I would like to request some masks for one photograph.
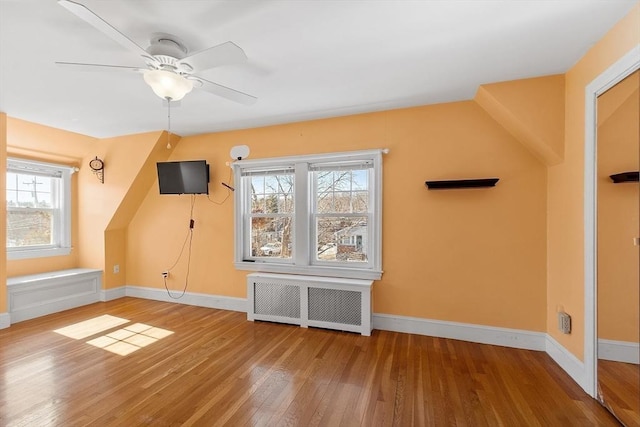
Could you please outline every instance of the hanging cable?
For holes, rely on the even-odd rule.
[[[209,194],[207,194],[207,199],[211,202],[215,204],[220,205],[224,204],[230,196],[233,190],[234,192],[235,190],[231,184],[232,184],[231,179],[232,181],[232,171],[230,167],[229,172],[229,176],[228,180],[229,184],[227,184],[223,182],[221,182],[221,186],[222,185],[226,188],[227,192],[226,196],[220,201],[219,202],[211,199]]]
[[[195,223],[193,217],[193,213],[195,202],[195,195],[191,195],[190,205],[189,228],[179,254],[172,266],[164,271],[170,272],[178,263],[181,259],[188,241],[187,264],[187,268],[183,290],[178,296],[174,296],[169,289],[167,283],[167,276],[163,276],[164,286],[170,298],[175,299],[180,299],[185,295],[188,283],[190,268],[190,264],[192,249],[193,230]]]

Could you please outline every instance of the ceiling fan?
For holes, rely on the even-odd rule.
[[[207,80],[194,74],[217,66],[241,62],[247,59],[243,50],[235,44],[229,41],[192,54],[178,38],[169,34],[159,33],[153,35],[150,41],[150,46],[145,50],[85,6],[69,0],[58,0],[59,4],[124,47],[140,55],[146,65],[146,68],[112,65],[60,62],[56,62],[57,65],[87,70],[128,71],[142,73],[146,83],[150,85],[156,95],[168,101],[177,101],[181,99],[195,87],[232,101],[247,105],[253,104],[257,101],[256,97]]]

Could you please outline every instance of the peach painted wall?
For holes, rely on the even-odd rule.
[[[82,167],[82,160],[96,143],[98,139],[9,117],[7,123],[7,155],[9,156],[65,164],[71,166]],[[70,256],[63,256],[7,261],[7,273],[9,277],[77,267],[79,250],[78,239],[78,219],[79,215],[78,204],[78,174],[73,174],[72,179],[72,250]]]
[[[171,160],[206,159],[212,166],[211,200],[221,201],[227,192],[219,183],[229,178],[229,150],[233,145],[246,144],[251,147],[251,158],[259,158],[389,147],[390,153],[384,156],[383,237],[383,278],[374,285],[374,312],[539,331],[545,331],[546,269],[546,167],[474,102],[469,101],[221,133],[184,137],[172,155]],[[160,196],[156,185],[148,193],[127,230],[127,284],[162,288],[161,272],[174,264],[188,231],[190,200],[189,196]],[[246,294],[245,272],[235,270],[233,263],[233,206],[231,198],[221,205],[212,204],[205,196],[196,196],[193,251],[187,291],[244,298]],[[424,180],[487,177],[500,177],[498,185],[491,189],[428,191]],[[177,292],[183,289],[186,270],[186,258],[172,272],[168,285]]]
[[[555,165],[561,163],[563,157],[564,141],[564,74],[548,76],[482,85],[478,90],[475,99],[488,113],[542,161],[545,165]]]
[[[562,164],[550,167],[548,171],[548,235],[547,324],[547,332],[563,346],[580,359],[583,359],[584,345],[584,153],[585,129],[585,89],[588,84],[640,42],[640,5],[636,5],[629,14],[615,26],[597,43],[588,52],[565,76],[565,139],[564,160]],[[573,317],[573,329],[571,334],[563,335],[557,329],[556,311],[560,306]]]
[[[121,200],[116,210],[109,220],[104,235],[104,247],[105,251],[104,266],[105,289],[109,289],[126,285],[126,241],[127,237],[126,228],[147,193],[156,180],[156,162],[166,160],[180,140],[179,135],[171,134],[171,149],[166,149],[167,135],[164,131],[159,137],[149,152],[139,157],[142,162],[135,164],[126,164],[122,166],[136,174]],[[118,265],[118,272],[115,271]]]
[[[117,221],[128,223],[129,218],[123,219],[127,213],[132,215],[141,199],[137,193],[145,193],[153,182],[149,177],[150,171],[142,172],[150,156],[161,151],[157,148],[166,145],[163,132],[152,132],[100,140],[91,154],[83,159],[83,164],[87,164],[92,157],[97,156],[105,161],[104,184],[97,180],[88,167],[82,168],[78,175],[81,182],[78,193],[80,214],[78,223],[79,231],[78,235],[79,245],[79,266],[105,270],[104,287],[109,288],[122,285],[125,273],[113,274],[113,264],[121,263],[122,271],[126,270],[124,263],[124,256],[118,248],[123,248],[124,232],[105,233],[108,229],[109,225],[119,214],[123,217]],[[172,151],[164,149],[166,153],[164,159]],[[114,226],[114,230],[123,228]],[[106,249],[107,243],[111,248]]]
[[[104,269],[106,273],[103,282],[106,288],[123,285],[126,270],[124,252],[126,233],[126,226],[138,205],[154,181],[154,173],[147,166],[159,159],[166,159],[172,151],[166,149],[166,132],[156,132],[101,140],[9,117],[7,121],[7,150],[2,152],[12,156],[60,163],[80,167],[80,171],[72,176],[73,197],[72,202],[72,252],[70,256],[7,261],[7,270],[8,277],[76,267],[83,267]],[[105,161],[105,183],[101,184],[88,166],[88,161],[97,155]],[[114,275],[112,266],[120,262],[121,273]],[[173,136],[172,145],[179,143],[179,136]],[[106,233],[111,226],[113,232]]]
[[[597,238],[598,250],[597,254],[598,322],[598,337],[604,339],[634,342],[638,342],[640,337],[639,248],[632,243],[632,239],[640,235],[640,220],[639,216],[640,188],[637,182],[613,184],[608,175],[629,171],[638,171],[640,151],[640,94],[638,87],[640,72],[636,72],[600,97],[598,104],[599,112],[604,102],[619,106],[599,127],[597,135],[598,165],[598,231]],[[625,86],[630,86],[636,88],[630,94]],[[612,97],[623,98],[616,102],[608,101]]]
[[[104,249],[105,253],[104,264],[104,287],[108,289],[126,285],[125,281],[127,268],[126,265],[126,229],[115,229],[104,231]]]
[[[7,129],[7,118],[6,113],[0,112],[0,188],[6,189],[6,151]],[[6,244],[0,248],[0,314],[8,312],[7,301],[7,291],[6,280],[7,276],[6,259]],[[0,224],[4,224],[0,228],[0,240],[6,243],[6,197],[0,201]]]

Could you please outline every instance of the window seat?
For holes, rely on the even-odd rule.
[[[8,300],[8,308],[11,324],[99,301],[102,284],[102,270],[83,268],[69,269],[7,278]]]

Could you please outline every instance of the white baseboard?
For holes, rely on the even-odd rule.
[[[635,364],[640,364],[640,344],[631,342],[600,339],[598,341],[598,358],[606,360]]]
[[[10,314],[8,313],[0,313],[0,329],[8,328],[9,327],[11,323],[10,318]]]
[[[373,314],[373,329],[409,333],[481,343],[523,349],[545,351],[545,333],[463,323],[381,314]]]
[[[126,286],[121,286],[121,287],[110,289],[100,291],[100,301],[104,302],[113,300],[121,298],[126,296]]]
[[[126,288],[126,296],[183,304],[233,311],[247,312],[247,300],[243,298],[239,298],[187,292],[179,299],[170,297],[165,289],[161,289],[127,285]],[[171,294],[175,297],[179,296],[181,292],[172,291]]]
[[[545,351],[573,380],[585,390],[587,390],[586,385],[586,375],[584,363],[559,343],[551,336],[547,334],[546,337],[546,346]]]
[[[481,343],[530,350],[545,351],[546,345],[546,333],[470,324],[382,314],[373,314],[373,329],[409,333]],[[115,299],[120,295],[168,302],[172,302],[204,307],[243,312],[247,312],[247,300],[242,298],[227,297],[187,292],[181,299],[175,299],[169,296],[166,290],[162,289],[128,285],[124,287],[106,291],[106,297]],[[176,297],[180,293],[172,292]]]

